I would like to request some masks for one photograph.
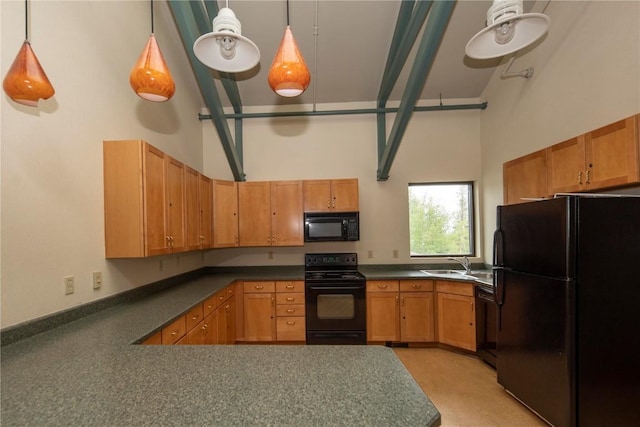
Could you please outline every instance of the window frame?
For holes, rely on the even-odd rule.
[[[425,186],[448,185],[467,185],[469,189],[468,211],[469,217],[469,239],[470,253],[440,254],[429,255],[427,254],[421,254],[413,255],[411,249],[411,233],[410,214],[409,217],[409,254],[411,259],[426,258],[432,259],[435,258],[458,257],[470,257],[472,258],[477,256],[476,239],[476,230],[475,181],[453,181],[431,182],[409,182],[407,188],[407,195],[409,196],[410,187]],[[407,205],[409,205],[409,198],[407,199]]]

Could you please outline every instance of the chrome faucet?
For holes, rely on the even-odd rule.
[[[449,257],[446,259],[455,261],[462,265],[465,269],[465,274],[471,274],[472,272],[471,267],[471,263],[467,256],[465,256],[461,258]]]

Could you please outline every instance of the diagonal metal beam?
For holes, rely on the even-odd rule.
[[[412,1],[402,1],[401,7],[399,13],[394,34],[390,48],[378,96],[378,108],[384,108],[394,86],[418,37],[420,31],[432,5],[432,0],[418,0],[414,8]]]
[[[431,8],[418,50],[416,55],[416,59],[412,67],[389,138],[384,151],[380,157],[377,178],[380,181],[389,179],[389,172],[403,136],[423,88],[441,42],[455,5],[455,0],[441,0],[435,2]]]
[[[191,47],[199,35],[193,12],[188,1],[178,0],[169,0],[168,3],[172,11],[176,24],[184,45],[205,103],[211,114],[211,118],[219,135],[229,165],[236,181],[245,181],[245,176],[241,161],[233,141],[221,102],[213,79],[208,68],[201,63],[195,56]]]

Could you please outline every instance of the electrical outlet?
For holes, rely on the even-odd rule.
[[[74,292],[74,277],[72,276],[66,276],[64,279],[65,291],[65,295],[73,294]]]
[[[93,289],[100,289],[102,285],[102,273],[99,271],[95,271],[97,272],[93,272]]]
[[[395,248],[392,252],[393,256],[393,258],[398,258],[399,254],[399,251],[396,249]]]

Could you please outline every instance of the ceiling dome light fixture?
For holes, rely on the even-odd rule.
[[[465,48],[466,55],[475,59],[487,59],[500,57],[520,50],[540,39],[548,30],[550,23],[550,18],[544,14],[536,13],[523,13],[523,0],[494,0],[487,13],[487,26],[470,39]]]
[[[48,99],[56,93],[32,49],[29,41],[28,24],[28,1],[25,0],[25,40],[23,44],[3,81],[3,89],[8,96],[15,102],[26,106],[37,107],[37,104],[40,99]]]
[[[241,25],[234,12],[228,8],[228,0],[227,6],[219,10],[218,14],[212,21],[213,31],[202,35],[194,42],[193,51],[198,60],[208,67],[221,72],[236,73],[253,69],[260,61],[260,52],[255,43],[241,34]]]
[[[289,2],[287,1],[287,25],[279,47],[276,53],[268,75],[268,81],[271,88],[278,95],[285,97],[293,97],[301,95],[307,88],[310,82],[310,72],[294,38],[289,23]]]
[[[154,102],[163,102],[168,100],[175,94],[175,84],[156,40],[154,33],[154,25],[153,0],[151,0],[151,34],[147,43],[132,70],[130,74],[130,84],[137,95],[146,100]]]

